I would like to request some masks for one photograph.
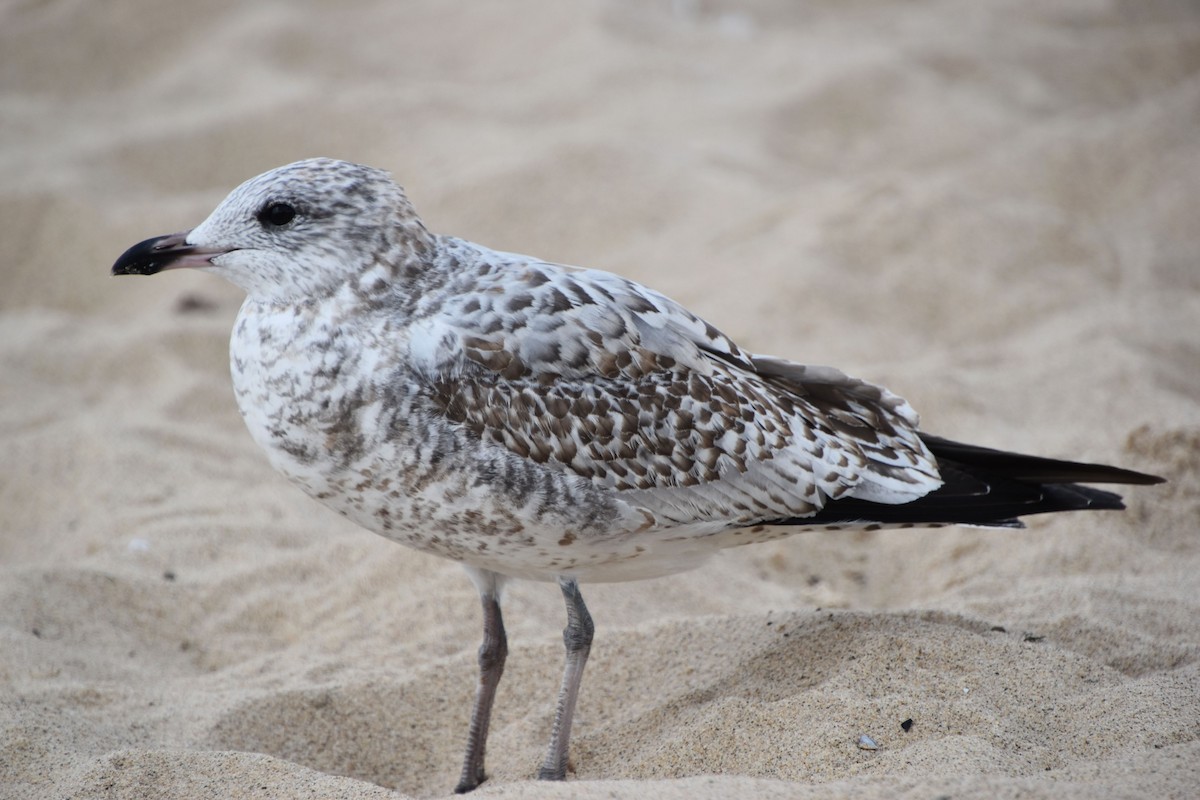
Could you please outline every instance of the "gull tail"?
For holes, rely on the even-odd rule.
[[[1017,528],[1024,527],[1018,517],[1042,513],[1082,510],[1119,510],[1125,507],[1119,494],[1079,484],[1090,483],[1146,485],[1165,482],[1163,478],[1111,466],[1067,461],[1024,455],[950,441],[942,438],[921,433],[922,440],[937,459],[944,485],[930,494],[908,503],[893,506],[850,497],[830,502],[816,515],[782,522],[797,525],[861,524],[893,527],[947,524]]]

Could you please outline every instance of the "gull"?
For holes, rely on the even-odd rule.
[[[282,166],[239,185],[198,227],[137,243],[115,261],[113,275],[142,274],[187,267],[217,274],[247,292],[231,336],[230,361],[236,401],[249,431],[276,469],[310,495],[377,535],[461,563],[479,592],[484,615],[478,679],[458,793],[471,791],[485,780],[484,756],[492,706],[508,652],[501,610],[502,588],[511,579],[557,582],[566,603],[565,663],[548,750],[537,777],[564,780],[575,706],[594,628],[579,583],[639,580],[693,569],[722,548],[772,540],[805,530],[962,525],[1021,528],[1020,516],[1049,512],[1124,508],[1119,496],[1080,483],[1153,484],[1163,479],[1115,467],[1035,457],[964,444],[920,432],[915,411],[893,392],[835,370],[747,352],[710,324],[658,292],[608,272],[564,266],[429,232],[387,171],[320,157]]]

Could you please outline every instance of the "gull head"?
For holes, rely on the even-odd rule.
[[[292,301],[328,295],[371,276],[374,281],[393,279],[410,264],[419,263],[431,247],[430,238],[401,189],[384,170],[322,157],[291,163],[248,180],[230,193],[202,223],[188,231],[150,238],[135,245],[119,257],[112,269],[113,275],[152,274],[169,269],[189,267],[218,274],[245,290],[254,299]]]

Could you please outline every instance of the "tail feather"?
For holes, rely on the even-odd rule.
[[[779,521],[774,524],[804,525],[855,524],[903,525],[958,524],[992,527],[1024,527],[1018,518],[1033,514],[1080,510],[1119,510],[1125,507],[1119,494],[1079,484],[1083,482],[1146,485],[1164,482],[1160,477],[1105,465],[1072,462],[1024,455],[955,442],[922,433],[923,440],[937,459],[944,486],[915,501],[894,506],[850,497],[829,502],[814,516]]]

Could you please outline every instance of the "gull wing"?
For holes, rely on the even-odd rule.
[[[446,418],[517,457],[558,469],[616,491],[629,503],[649,510],[663,526],[718,521],[734,526],[813,516],[832,499],[850,496],[877,503],[902,503],[921,497],[941,485],[936,462],[916,432],[916,416],[904,401],[887,391],[828,368],[809,367],[746,353],[717,329],[661,294],[613,274],[554,265],[454,241],[448,249],[460,262],[461,290],[412,326],[409,353]]]

